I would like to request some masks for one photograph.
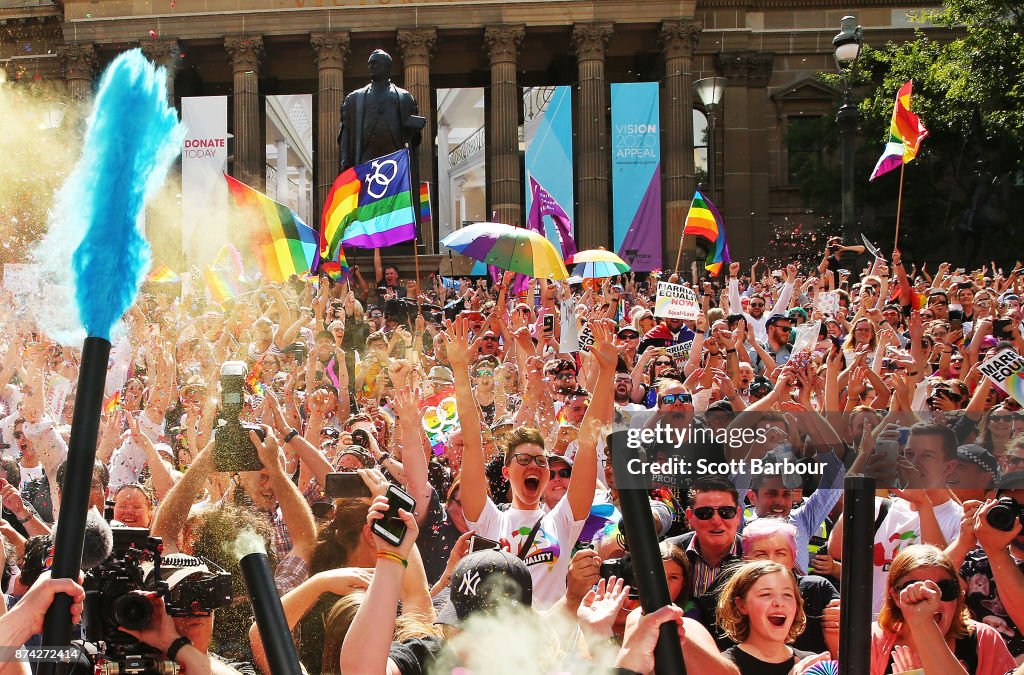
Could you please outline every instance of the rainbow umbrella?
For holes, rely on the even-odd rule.
[[[566,280],[569,275],[561,256],[549,240],[537,232],[505,224],[489,222],[479,222],[460,229],[442,239],[441,243],[461,254],[490,265],[536,278]]]
[[[567,263],[576,265],[573,273],[584,278],[604,278],[616,276],[630,271],[630,266],[615,253],[604,249],[592,249],[578,252],[569,259]]]

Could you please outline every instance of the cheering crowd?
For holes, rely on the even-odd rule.
[[[829,239],[819,266],[730,265],[720,278],[629,274],[617,278],[517,283],[511,272],[485,282],[434,278],[422,286],[378,265],[376,288],[361,279],[295,278],[284,284],[263,283],[218,307],[194,289],[184,296],[152,282],[125,318],[123,335],[114,337],[91,501],[117,527],[148,528],[170,554],[192,555],[231,573],[232,601],[221,608],[170,615],[154,595],[152,623],[131,634],[192,673],[271,672],[232,544],[253,533],[264,543],[302,665],[308,673],[593,672],[651,673],[660,625],[675,623],[688,673],[801,674],[840,654],[843,481],[847,473],[872,475],[879,486],[873,526],[871,673],[1024,674],[1024,572],[1024,411],[980,369],[997,352],[1023,353],[1019,263],[1011,270],[908,267],[896,250],[887,261]],[[71,590],[76,619],[82,612],[80,586],[48,577],[78,370],[77,350],[59,346],[7,295],[0,304],[6,330],[0,368],[5,616],[0,617],[0,644],[36,644],[52,593]],[[645,485],[672,604],[646,616],[641,610],[616,485],[627,448],[614,439],[670,428],[687,441],[648,443],[645,456],[728,470],[651,471]],[[214,441],[226,408],[221,365],[232,360],[247,364],[241,420],[261,428],[248,434],[263,469],[225,470]],[[658,312],[659,282],[689,286],[697,300],[684,319]]]

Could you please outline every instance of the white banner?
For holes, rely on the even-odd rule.
[[[199,264],[210,262],[227,239],[227,190],[223,175],[226,171],[228,155],[227,110],[227,96],[182,97],[182,120],[187,129],[182,152],[182,249],[186,260]]]
[[[700,309],[696,294],[689,288],[682,285],[665,282],[658,282],[657,293],[654,315],[658,317],[662,317],[671,319],[696,320],[700,313]]]

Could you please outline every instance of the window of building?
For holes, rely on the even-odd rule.
[[[786,118],[786,136],[785,140],[787,154],[786,173],[788,185],[798,185],[809,169],[823,160],[822,127],[824,116],[820,115],[791,115]]]

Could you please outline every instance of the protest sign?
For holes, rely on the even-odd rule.
[[[666,348],[666,353],[674,358],[688,358],[690,353],[693,341],[692,340],[683,343],[671,345]]]
[[[985,360],[979,367],[982,373],[996,385],[1002,389],[1019,403],[1024,404],[1024,362],[1024,357],[1011,349],[1004,349]]]
[[[695,292],[686,286],[664,282],[658,282],[654,316],[672,319],[680,319],[689,321],[697,319],[700,313],[700,309]]]

